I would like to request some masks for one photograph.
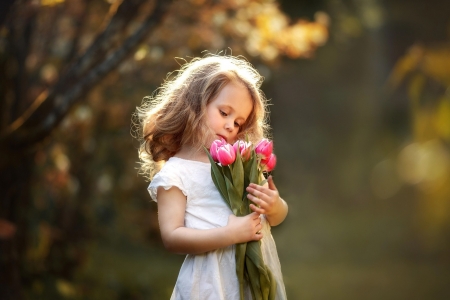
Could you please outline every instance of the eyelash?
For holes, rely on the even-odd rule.
[[[227,116],[229,115],[221,110],[219,110],[221,115],[226,117]],[[234,121],[235,126],[239,128],[240,130],[241,126],[239,123],[235,122]]]

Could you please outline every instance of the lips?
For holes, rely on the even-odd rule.
[[[219,134],[215,134],[221,139],[225,139],[223,140],[227,141],[227,138]]]

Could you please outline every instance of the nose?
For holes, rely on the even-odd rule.
[[[225,124],[225,128],[226,130],[231,132],[233,129],[231,122],[226,122]]]

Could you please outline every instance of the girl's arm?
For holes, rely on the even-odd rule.
[[[159,186],[157,193],[158,216],[161,234],[162,239],[165,247],[171,252],[182,254],[198,254],[229,246],[234,244],[262,239],[262,234],[258,233],[262,227],[260,223],[259,213],[253,213],[243,217],[237,217],[231,214],[228,220],[228,224],[224,227],[203,230],[199,229],[194,229],[185,227],[184,222],[186,203],[186,198],[179,188],[173,187],[167,190]]]
[[[256,184],[250,184],[247,188],[248,193],[248,198],[258,206],[250,204],[250,208],[255,212],[261,214],[265,214],[268,221],[271,226],[275,226],[279,224],[284,220],[286,216],[288,211],[288,207],[286,202],[280,197],[277,189],[273,181],[272,176],[269,176],[268,181],[268,185],[261,186]]]

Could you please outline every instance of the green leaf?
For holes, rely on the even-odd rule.
[[[243,200],[242,198],[240,209],[239,208],[240,214],[241,216],[245,216],[249,214],[250,212],[249,203],[249,199],[245,197],[248,195],[248,192],[245,192],[244,195]]]
[[[276,281],[273,274],[267,266],[267,272],[269,276],[270,283],[270,287],[269,300],[275,300],[277,290],[277,286]]]
[[[262,255],[261,249],[261,245],[260,241],[253,241],[247,243],[247,249],[246,254],[247,258],[251,261],[256,268],[257,268],[258,272],[259,283],[260,289],[263,299],[268,299],[271,289],[271,283],[270,278],[268,273],[268,269],[265,264]]]
[[[251,211],[249,207],[250,201],[247,197],[248,193],[246,190],[250,183],[250,176],[252,166],[255,167],[254,163],[256,155],[254,151],[253,149],[250,157],[248,161],[243,162],[244,182],[244,189],[243,187],[244,192],[242,196],[242,204],[241,213],[242,215],[246,215],[250,213]]]
[[[259,174],[257,167],[258,163],[257,156],[256,158],[256,154],[253,149],[252,153],[250,161],[249,159],[249,164],[247,167],[246,172],[246,176],[248,173],[248,182],[250,183],[254,183],[258,184],[259,182],[258,178]],[[247,204],[246,206],[248,207],[249,205],[249,203],[254,203],[251,201],[247,199],[249,198],[246,198]],[[247,194],[246,192],[245,197],[247,197],[248,193]],[[249,207],[248,210],[249,211],[250,211]]]
[[[224,176],[229,179],[232,184],[233,182],[233,180],[231,171],[231,167],[229,166],[223,166],[222,168]]]
[[[261,290],[260,276],[259,271],[257,267],[252,261],[250,258],[246,256],[246,266],[248,273],[248,281],[252,294],[254,300],[263,300],[263,296]]]
[[[256,154],[254,150],[252,150],[251,155],[249,159],[243,163],[244,167],[244,170],[245,174],[250,174],[250,169],[254,160],[256,159]]]
[[[246,254],[253,262],[258,268],[258,269],[264,273],[266,273],[265,266],[262,254],[261,247],[261,242],[259,241],[251,241],[247,243]]]
[[[231,205],[231,209],[236,216],[241,216],[240,213],[240,207],[242,203],[237,191],[236,190],[231,181],[226,177],[225,176],[225,181],[227,189],[228,197],[229,200]]]
[[[231,209],[231,205],[230,200],[228,197],[227,189],[223,174],[219,168],[219,166],[215,163],[210,154],[208,150],[205,147],[205,150],[207,154],[211,164],[211,176],[213,181],[215,185],[222,197]]]
[[[242,198],[244,191],[244,171],[241,157],[239,151],[237,151],[236,158],[236,159],[231,170],[232,172],[233,184],[235,187],[238,193],[239,199],[243,199]]]
[[[243,162],[244,176],[244,187],[246,187],[248,186],[250,182],[249,183],[249,178],[248,176],[250,172],[249,165],[250,167],[250,160],[248,160]]]
[[[228,199],[228,194],[226,189],[226,185],[223,177],[221,177],[221,173],[220,170],[214,170],[213,166],[211,169],[211,174],[213,182],[218,190],[221,196],[225,202],[230,208],[231,210],[231,203],[229,197]],[[218,172],[220,174],[215,174]]]
[[[258,166],[258,159],[256,158],[256,154],[253,150],[252,155],[252,159],[250,167],[249,177],[249,181],[252,183],[256,183],[256,185],[259,181],[259,177],[258,179],[259,174],[257,166]]]
[[[236,269],[236,273],[238,278],[240,291],[240,300],[244,300],[244,287],[245,279],[244,281],[245,267],[245,261],[246,255],[245,255],[247,243],[241,243],[235,245],[235,249]]]

